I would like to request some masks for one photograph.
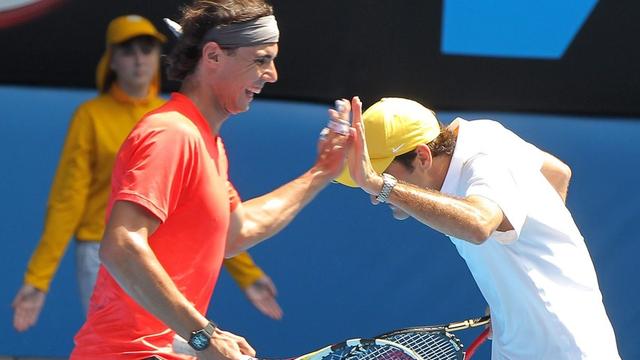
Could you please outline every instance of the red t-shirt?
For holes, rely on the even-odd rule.
[[[196,307],[201,313],[205,315],[222,264],[230,214],[240,200],[227,175],[227,158],[221,138],[213,135],[206,120],[188,97],[175,92],[166,104],[145,116],[132,131],[118,153],[112,177],[112,190],[107,213],[107,218],[115,201],[130,201],[142,206],[162,222],[148,240],[156,256],[177,287]],[[74,339],[76,346],[71,357],[77,359],[142,359],[154,355],[166,359],[179,359],[184,358],[170,353],[174,332],[135,302],[116,282],[106,269],[101,265],[86,321]]]

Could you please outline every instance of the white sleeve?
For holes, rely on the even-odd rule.
[[[545,157],[544,156],[544,152],[533,145],[529,143],[525,143],[525,151],[523,155],[524,159],[537,170],[541,169],[543,165]]]
[[[532,170],[537,172],[541,169],[545,159],[544,152],[531,143],[527,142],[516,134],[510,131],[505,129],[507,132],[502,140],[506,143],[503,148],[509,149],[508,152],[502,155],[509,159],[511,165],[526,171]]]
[[[463,166],[461,172],[460,185],[464,191],[465,196],[481,196],[494,202],[498,205],[515,230],[504,232],[495,231],[490,237],[502,243],[509,243],[515,241],[519,237],[527,215],[525,199],[522,195],[512,174],[504,164],[504,160],[496,159],[486,154],[478,154],[466,161]]]

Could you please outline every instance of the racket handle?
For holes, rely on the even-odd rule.
[[[257,358],[252,357],[248,355],[243,354],[242,356],[241,354],[240,360],[257,360]]]
[[[480,345],[481,345],[488,339],[491,328],[487,326],[487,328],[483,330],[481,334],[472,342],[465,353],[465,360],[467,360],[471,359]]]

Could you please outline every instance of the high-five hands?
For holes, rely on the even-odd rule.
[[[371,164],[366,142],[364,126],[362,120],[362,103],[356,95],[351,102],[353,117],[352,129],[351,136],[352,138],[348,154],[348,164],[351,175],[356,184],[369,194],[376,196],[380,191],[382,187],[383,181],[382,177],[374,170]]]
[[[328,178],[333,179],[339,175],[344,167],[347,150],[350,137],[349,116],[351,109],[349,102],[347,99],[336,100],[336,109],[329,109],[329,121],[326,128],[322,130],[318,144],[318,156],[316,162],[315,168],[320,171],[326,174]]]

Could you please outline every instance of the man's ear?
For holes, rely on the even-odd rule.
[[[431,167],[433,160],[431,150],[426,144],[421,144],[416,147],[417,158],[416,156],[416,161],[418,161],[420,167],[424,169],[428,169]]]
[[[202,56],[201,61],[211,66],[215,66],[219,63],[222,50],[219,45],[215,42],[207,42],[203,47],[202,52]]]

